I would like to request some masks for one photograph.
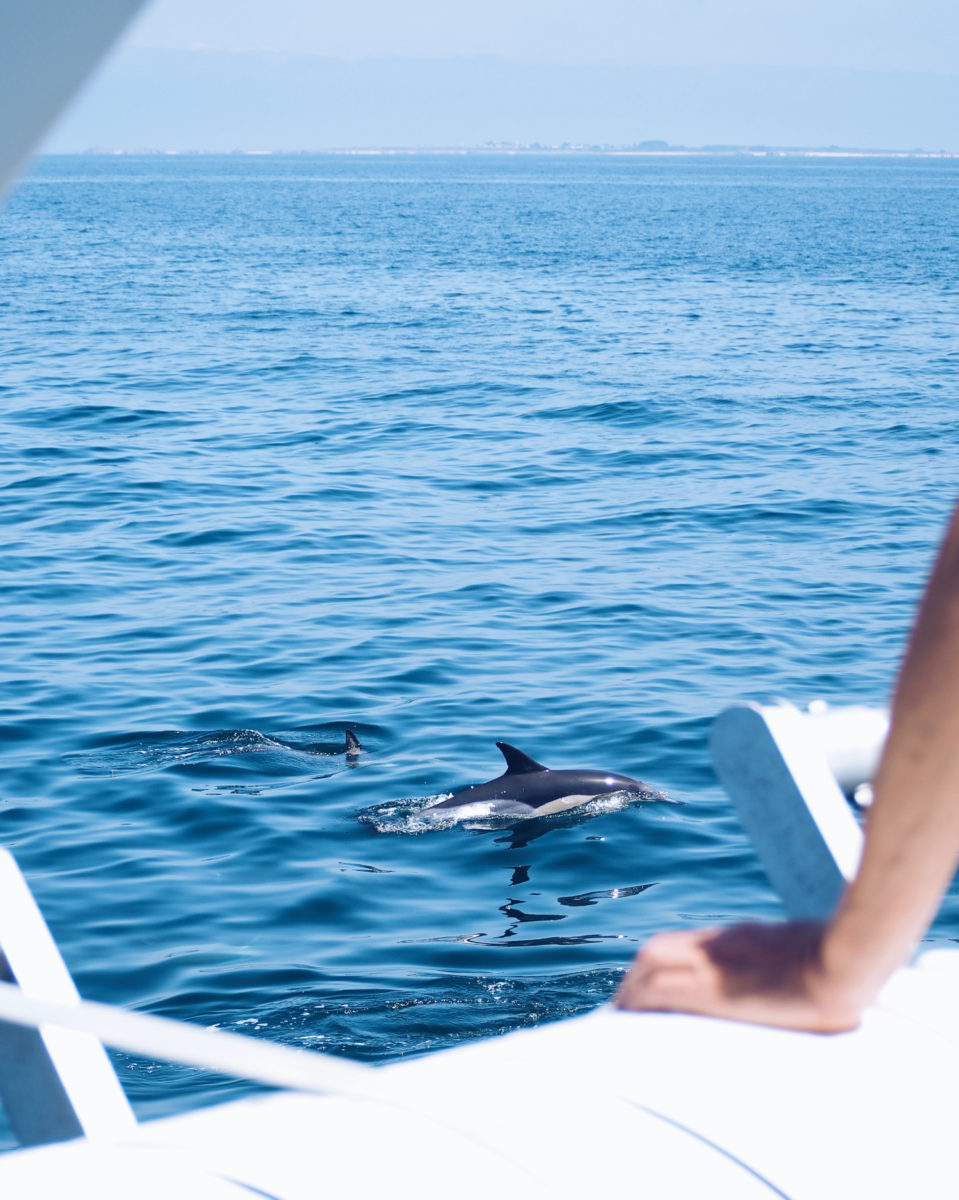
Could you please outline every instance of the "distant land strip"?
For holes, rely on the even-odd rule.
[[[843,158],[887,158],[950,159],[959,157],[959,153],[942,150],[840,147],[835,145],[814,147],[751,145],[708,145],[692,147],[657,141],[646,141],[635,144],[618,145],[604,144],[556,144],[499,142],[462,146],[317,147],[313,149],[237,148],[229,151],[196,149],[187,150],[146,147],[127,149],[93,146],[79,152],[85,155],[116,156],[189,156],[193,155],[304,156],[323,154],[368,156],[385,155],[505,155],[528,154],[648,156],[653,157],[716,156]],[[57,156],[72,156],[73,152],[51,152]]]

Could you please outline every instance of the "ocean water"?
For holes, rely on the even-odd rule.
[[[958,489],[959,163],[947,160],[679,158],[544,155],[44,158],[0,211],[0,517],[3,545],[0,837],[22,866],[86,997],[377,1062],[586,1010],[606,1000],[642,939],[659,928],[778,915],[779,906],[709,766],[709,720],[740,698],[885,702],[936,540]],[[664,795],[597,803],[578,814],[530,823],[435,824],[420,816],[427,800],[500,773],[499,739],[553,766],[590,766],[638,776]],[[244,1089],[198,1071],[115,1056],[136,1109],[147,1117]],[[951,892],[931,936],[959,939],[959,905]],[[365,747],[355,760],[341,753],[348,727]]]

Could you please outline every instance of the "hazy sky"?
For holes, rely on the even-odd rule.
[[[47,144],[51,150],[79,150],[89,146],[173,149],[310,149],[350,145],[441,145],[499,141],[631,142],[659,138],[692,146],[712,142],[959,149],[959,3],[955,0],[572,0],[404,0],[152,0]]]
[[[310,0],[155,0],[130,32],[128,45],[182,49],[268,50],[353,58],[392,56],[423,58],[491,54],[542,62],[829,67],[957,73],[959,69],[959,4],[954,0],[508,0],[351,0],[334,3]]]

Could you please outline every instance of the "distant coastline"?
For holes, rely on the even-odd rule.
[[[51,157],[92,156],[170,157],[213,156],[292,157],[316,155],[373,156],[462,155],[490,156],[501,155],[631,156],[656,158],[687,157],[824,158],[959,159],[959,153],[943,150],[840,147],[836,146],[802,147],[755,145],[709,145],[694,147],[649,141],[630,145],[589,144],[488,143],[482,145],[450,146],[320,147],[308,150],[246,148],[229,150],[137,148],[132,149],[95,146],[79,151],[61,151],[47,152]]]

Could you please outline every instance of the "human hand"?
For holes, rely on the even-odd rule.
[[[617,1007],[625,1009],[679,1011],[807,1031],[837,1032],[854,1028],[859,1023],[859,1009],[828,980],[821,969],[821,950],[826,927],[818,922],[792,922],[775,925],[745,924],[727,928],[657,934],[640,950],[613,999]]]

